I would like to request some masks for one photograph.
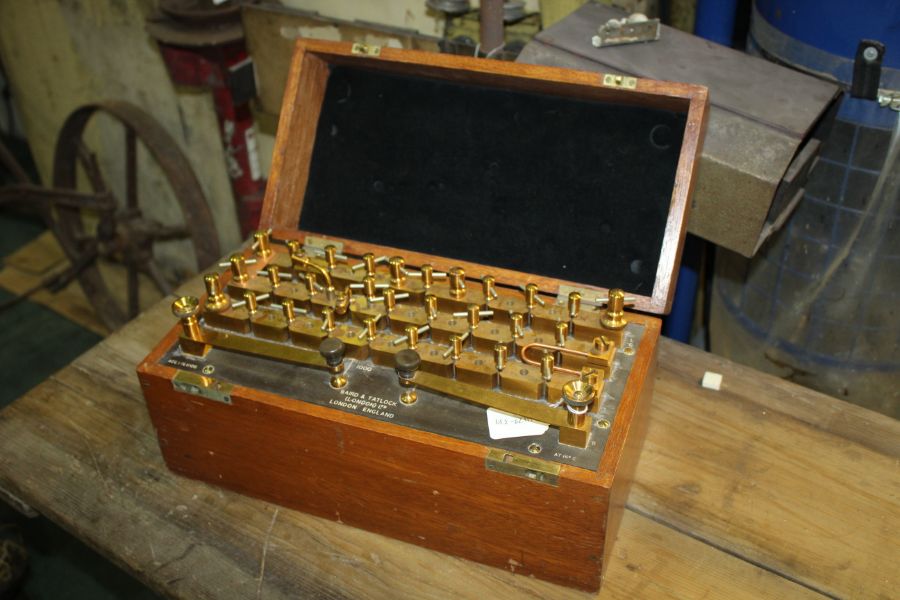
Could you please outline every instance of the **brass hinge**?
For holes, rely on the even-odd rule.
[[[359,55],[375,56],[379,56],[381,52],[381,47],[376,45],[371,45],[360,43],[353,43],[351,50],[352,54]]]
[[[524,478],[557,487],[561,465],[543,460],[498,449],[490,449],[485,459],[485,469]]]
[[[613,74],[604,74],[602,82],[604,86],[631,89],[635,89],[637,84],[637,78],[629,76]]]
[[[210,377],[179,370],[171,382],[174,390],[230,405],[232,403],[231,398],[232,385],[224,382],[218,381]]]

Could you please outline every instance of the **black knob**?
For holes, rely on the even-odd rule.
[[[421,363],[421,358],[415,350],[409,349],[405,349],[398,352],[395,356],[395,367],[399,376],[406,378],[411,378],[419,368]]]
[[[346,345],[339,339],[330,337],[323,340],[319,347],[319,351],[329,367],[336,367],[342,363],[346,350]]]

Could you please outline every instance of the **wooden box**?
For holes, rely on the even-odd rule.
[[[285,97],[262,220],[274,238],[304,242],[311,250],[324,240],[350,256],[403,254],[410,265],[432,264],[437,271],[463,266],[468,282],[495,275],[501,302],[520,294],[516,285],[536,284],[546,300],[578,290],[588,299],[622,287],[640,312],[664,313],[670,305],[707,106],[705,88],[447,55],[301,40],[297,44]],[[641,442],[652,386],[660,319],[645,314],[628,313],[636,334],[615,347],[627,368],[614,365],[608,377],[609,398],[597,402],[588,447],[569,451],[551,428],[543,442],[472,435],[450,410],[428,425],[396,417],[409,409],[390,399],[367,412],[364,404],[310,400],[321,388],[300,377],[298,368],[245,356],[216,371],[204,359],[178,353],[183,327],[176,325],[137,369],[166,464],[175,472],[336,521],[479,562],[585,590],[598,590]],[[457,402],[466,415],[475,415],[486,430],[484,408]],[[247,380],[228,376],[227,366],[253,371]]]

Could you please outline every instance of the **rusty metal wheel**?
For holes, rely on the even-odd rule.
[[[79,283],[105,325],[113,331],[138,314],[140,308],[139,287],[140,272],[147,275],[164,296],[171,293],[173,285],[154,256],[154,244],[183,238],[192,242],[197,272],[213,263],[220,255],[218,240],[211,212],[199,183],[186,157],[173,139],[158,122],[141,109],[127,102],[110,101],[82,106],[69,115],[59,134],[55,150],[53,180],[53,188],[75,190],[78,186],[79,165],[87,178],[86,182],[100,201],[98,206],[88,209],[76,206],[59,205],[54,208],[51,226],[63,249],[78,272]],[[84,140],[85,129],[92,117],[103,112],[124,127],[124,202],[117,201],[103,176],[97,156],[89,150]],[[182,225],[165,224],[145,215],[143,209],[157,198],[138,198],[138,152],[147,151],[167,181],[180,208]],[[127,270],[125,307],[116,300],[102,274],[97,259],[106,259],[123,263]]]

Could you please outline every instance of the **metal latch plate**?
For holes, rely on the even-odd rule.
[[[561,468],[560,464],[499,449],[490,449],[485,458],[485,469],[523,478],[553,486],[557,486]]]
[[[179,370],[172,380],[173,390],[183,393],[189,394],[210,400],[230,405],[232,403],[231,396],[233,385],[228,383],[216,380],[212,378],[194,373]]]
[[[623,75],[611,74],[603,74],[603,85],[609,87],[613,87],[631,89],[635,89],[637,85],[637,78]]]
[[[380,55],[381,51],[381,47],[376,45],[371,45],[360,43],[354,43],[351,49],[352,54],[357,55],[363,55],[372,56],[376,57]]]

